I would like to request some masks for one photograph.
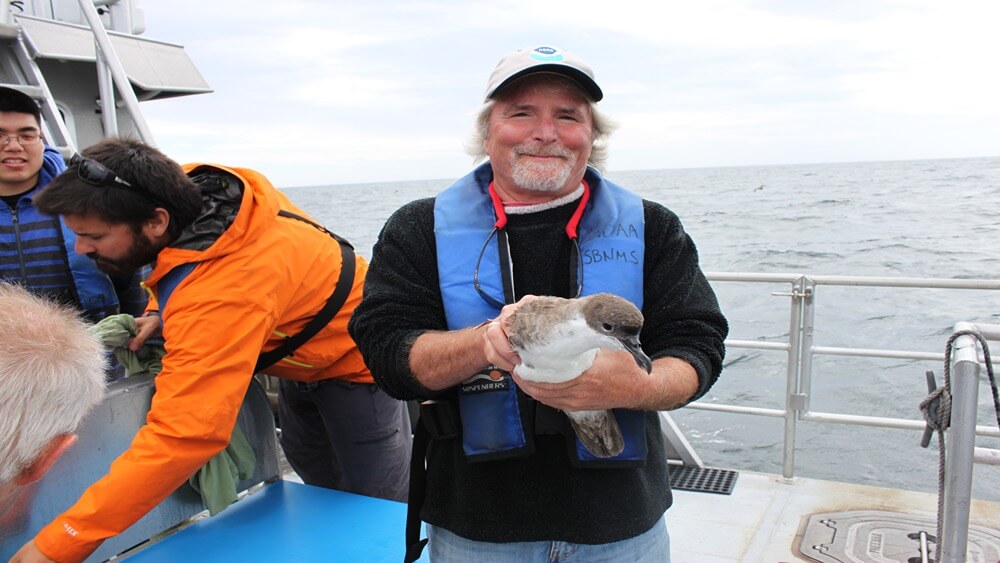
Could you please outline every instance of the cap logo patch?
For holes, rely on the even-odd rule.
[[[530,58],[543,62],[560,62],[564,60],[564,56],[558,51],[560,50],[550,47],[539,47],[530,52]]]

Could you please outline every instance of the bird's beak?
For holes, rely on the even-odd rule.
[[[652,366],[649,357],[644,352],[641,347],[638,337],[630,337],[632,338],[623,339],[622,342],[626,350],[632,355],[639,367],[643,368],[647,373],[651,373]]]

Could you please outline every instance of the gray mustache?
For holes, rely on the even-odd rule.
[[[568,151],[553,147],[544,148],[539,146],[519,146],[514,148],[514,153],[518,155],[552,156],[555,156],[567,158],[572,154]]]

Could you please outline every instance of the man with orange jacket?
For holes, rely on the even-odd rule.
[[[159,310],[138,320],[141,330],[130,346],[135,349],[161,328],[167,351],[146,423],[106,475],[87,489],[76,503],[47,526],[14,556],[14,561],[82,561],[106,539],[126,529],[175,490],[227,444],[250,379],[258,370],[282,378],[280,393],[281,441],[287,458],[306,483],[397,500],[405,499],[411,436],[405,405],[379,391],[346,328],[351,312],[360,301],[367,263],[352,253],[349,244],[318,226],[261,175],[251,170],[206,164],[180,166],[157,150],[132,140],[108,140],[86,150],[34,200],[46,213],[59,214],[77,235],[76,251],[89,257],[105,272],[127,271],[143,264],[156,263],[147,283]]]

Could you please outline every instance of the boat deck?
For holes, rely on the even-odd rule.
[[[672,563],[771,563],[814,560],[800,555],[798,548],[805,526],[805,521],[811,514],[847,511],[883,511],[925,520],[928,533],[936,536],[937,496],[933,494],[805,478],[786,480],[776,475],[740,471],[731,495],[674,490],[674,505],[665,513],[671,537]],[[969,527],[989,528],[994,532],[992,545],[1000,550],[1000,502],[973,499]],[[303,482],[289,467],[283,474],[284,481]],[[971,552],[968,561],[993,563],[994,559],[985,559],[976,552]],[[917,550],[906,556],[895,554],[901,561],[920,555]],[[897,561],[885,548],[879,554],[887,557],[884,561]],[[881,559],[861,557],[853,560],[858,562],[877,561]],[[1000,563],[1000,553],[994,558]]]
[[[799,538],[802,534],[803,518],[811,514],[851,510],[877,510],[923,516],[932,521],[936,518],[937,496],[931,494],[803,478],[788,482],[777,476],[741,471],[732,495],[724,495],[683,491],[674,491],[674,505],[665,513],[671,537],[672,563],[766,562],[809,561],[798,553]],[[973,500],[970,525],[1000,529],[1000,502]],[[927,530],[934,535],[932,523]]]

